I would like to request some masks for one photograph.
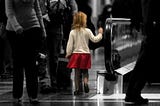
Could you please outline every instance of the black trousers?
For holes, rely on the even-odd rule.
[[[31,29],[24,31],[23,34],[19,34],[19,35],[12,31],[7,31],[7,36],[11,45],[13,61],[13,97],[16,98],[21,98],[23,94],[23,89],[24,75],[25,75],[26,81],[26,86],[29,98],[37,98],[38,90],[38,72],[36,68],[36,57],[41,45],[41,32],[40,28],[31,28]],[[25,71],[25,74],[24,73]]]
[[[49,67],[49,72],[51,80],[51,86],[54,87],[57,85],[57,75],[58,61],[58,57],[59,57],[62,45],[62,39],[63,35],[61,31],[63,30],[59,27],[59,28],[50,27],[52,28],[48,29],[47,34],[47,39],[46,37],[47,41],[47,46],[48,60],[49,64],[47,65],[49,65],[48,69]]]
[[[160,33],[160,24],[154,25],[153,26],[152,24],[148,26],[150,27],[146,34],[146,35],[143,41],[142,42],[141,47],[137,61],[135,66],[132,72],[131,73],[130,79],[128,87],[126,94],[126,96],[130,97],[134,97],[136,98],[140,96],[141,92],[145,85],[147,81],[150,81],[154,79],[159,79],[159,73],[158,75],[159,67],[159,62],[157,62],[160,58],[160,53],[158,49],[159,49],[159,42],[160,44],[158,37],[159,39]],[[160,80],[159,81],[160,83]]]

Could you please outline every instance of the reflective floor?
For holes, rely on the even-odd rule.
[[[104,49],[102,48],[98,48],[100,49],[97,49],[93,52],[92,50],[92,67],[89,71],[89,82],[90,92],[85,94],[85,93],[81,95],[77,96],[73,95],[74,88],[74,84],[73,82],[72,86],[67,89],[62,90],[56,93],[43,94],[39,93],[39,97],[40,103],[35,106],[139,106],[139,105],[127,104],[124,101],[126,85],[125,87],[126,82],[125,84],[124,82],[123,88],[123,92],[119,94],[118,92],[117,94],[111,93],[101,94],[97,94],[97,71],[101,70],[105,70],[104,61]],[[0,83],[0,106],[33,106],[33,104],[30,104],[28,99],[25,87],[24,85],[24,93],[23,100],[21,104],[15,104],[12,99],[12,80],[4,79],[1,78]],[[146,98],[149,98],[149,103],[146,105],[140,105],[141,106],[160,106],[160,86],[156,84],[151,85],[147,84],[143,91],[142,96]],[[131,59],[124,63],[122,64],[130,63],[132,59]],[[74,77],[74,72],[73,70],[71,78],[73,79]]]

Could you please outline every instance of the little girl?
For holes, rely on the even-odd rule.
[[[88,81],[89,76],[88,71],[91,67],[91,57],[89,47],[88,48],[89,39],[93,42],[98,42],[102,39],[103,29],[101,28],[98,29],[98,35],[96,36],[94,36],[91,30],[87,28],[86,29],[87,15],[85,13],[81,12],[76,12],[73,18],[72,29],[70,32],[69,37],[67,44],[66,53],[66,58],[69,58],[69,62],[68,63],[67,68],[70,68],[75,69],[75,89],[74,94],[76,95],[80,94],[80,78],[81,74],[83,75],[84,89],[85,93],[87,93],[89,92]]]

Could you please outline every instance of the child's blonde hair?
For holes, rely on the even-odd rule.
[[[72,29],[77,29],[84,28],[88,25],[86,25],[87,19],[87,15],[84,13],[80,11],[76,13],[75,13],[73,18]]]

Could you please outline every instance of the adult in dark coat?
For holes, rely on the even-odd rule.
[[[160,53],[157,49],[159,48],[159,42],[160,26],[160,13],[156,12],[156,11],[160,9],[160,7],[158,3],[158,0],[138,0],[142,7],[142,15],[143,19],[144,31],[145,36],[141,46],[141,50],[140,50],[138,58],[135,66],[131,74],[131,75],[128,87],[126,94],[125,101],[127,102],[131,102],[139,104],[144,104],[148,103],[148,99],[144,99],[141,95],[141,92],[145,85],[147,81],[151,81],[157,78],[158,80],[158,76],[156,76],[158,72],[159,67],[158,63],[159,64],[156,60],[159,60],[160,56],[159,53]]]
[[[109,5],[105,5],[103,9],[101,14],[100,14],[98,18],[97,25],[98,28],[101,27],[104,29],[105,27],[105,22],[107,18],[111,18],[112,16],[112,5],[108,4]]]

